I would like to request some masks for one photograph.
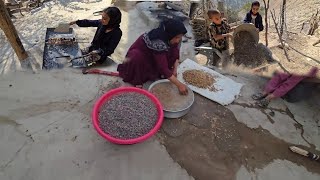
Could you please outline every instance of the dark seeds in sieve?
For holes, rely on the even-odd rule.
[[[100,108],[99,116],[99,120],[100,128],[106,133],[113,137],[120,139],[131,139],[140,137],[146,134],[152,130],[156,123],[158,118],[158,112],[156,107],[154,103],[146,96],[140,93],[130,92],[116,95],[111,98],[104,103]]]

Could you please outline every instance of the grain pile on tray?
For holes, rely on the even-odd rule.
[[[171,111],[179,111],[184,109],[191,105],[193,97],[191,92],[186,95],[180,95],[180,94],[176,86],[170,82],[163,82],[158,84],[154,85],[150,91],[159,99],[164,108],[164,110]]]
[[[216,91],[216,89],[214,87],[214,83],[216,82],[213,76],[210,74],[206,72],[199,70],[187,70],[183,72],[183,79],[189,84],[195,86],[199,88],[208,89],[211,91]]]
[[[121,139],[131,139],[140,137],[146,134],[152,130],[156,123],[158,118],[158,112],[156,107],[154,103],[146,96],[139,93],[132,92],[128,93],[125,93],[113,96],[113,97],[106,101],[104,105],[100,107],[99,116],[99,124],[101,129],[106,133],[113,137]]]
[[[263,53],[255,41],[253,36],[247,31],[241,31],[235,35],[234,40],[234,63],[237,65],[243,65],[247,67],[257,67],[261,65],[266,61],[263,55]]]

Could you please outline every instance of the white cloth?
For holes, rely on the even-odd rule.
[[[257,16],[251,15],[252,18],[251,23],[254,24],[255,24],[255,20]]]

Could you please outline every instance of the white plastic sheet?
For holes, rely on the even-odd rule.
[[[239,96],[241,89],[243,85],[234,81],[231,79],[220,74],[213,70],[206,67],[200,65],[193,61],[189,59],[187,59],[181,63],[178,68],[178,79],[182,82],[186,84],[191,89],[195,92],[205,97],[222,105],[226,105],[230,104]],[[182,76],[182,73],[187,70],[202,70],[209,73],[214,76],[215,80],[214,86],[217,90],[218,91],[213,91],[209,89],[202,89],[186,83]]]

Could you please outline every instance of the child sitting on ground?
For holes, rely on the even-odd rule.
[[[284,73],[276,73],[268,83],[267,83],[263,92],[252,95],[253,100],[258,100],[257,105],[264,108],[268,106],[269,102],[274,99],[282,97],[295,87],[303,80],[306,78],[311,78],[316,77],[318,70],[316,67],[313,67],[307,75],[303,76],[304,75],[299,75]]]
[[[264,27],[263,25],[262,16],[259,14],[260,4],[258,1],[254,1],[251,6],[251,10],[247,13],[245,19],[244,18],[244,23],[250,23],[254,24],[257,29],[258,32],[263,31]]]
[[[210,9],[212,10],[208,10],[207,14],[212,23],[211,23],[209,28],[210,32],[211,46],[212,44],[213,50],[220,58],[220,61],[222,61],[222,67],[225,67],[228,63],[228,59],[230,58],[229,49],[229,42],[228,38],[233,36],[230,32],[232,31],[232,30],[228,23],[224,20],[223,19],[222,21],[221,14],[218,10],[214,10]],[[218,65],[219,61],[216,61],[212,62],[213,67],[214,66]]]

